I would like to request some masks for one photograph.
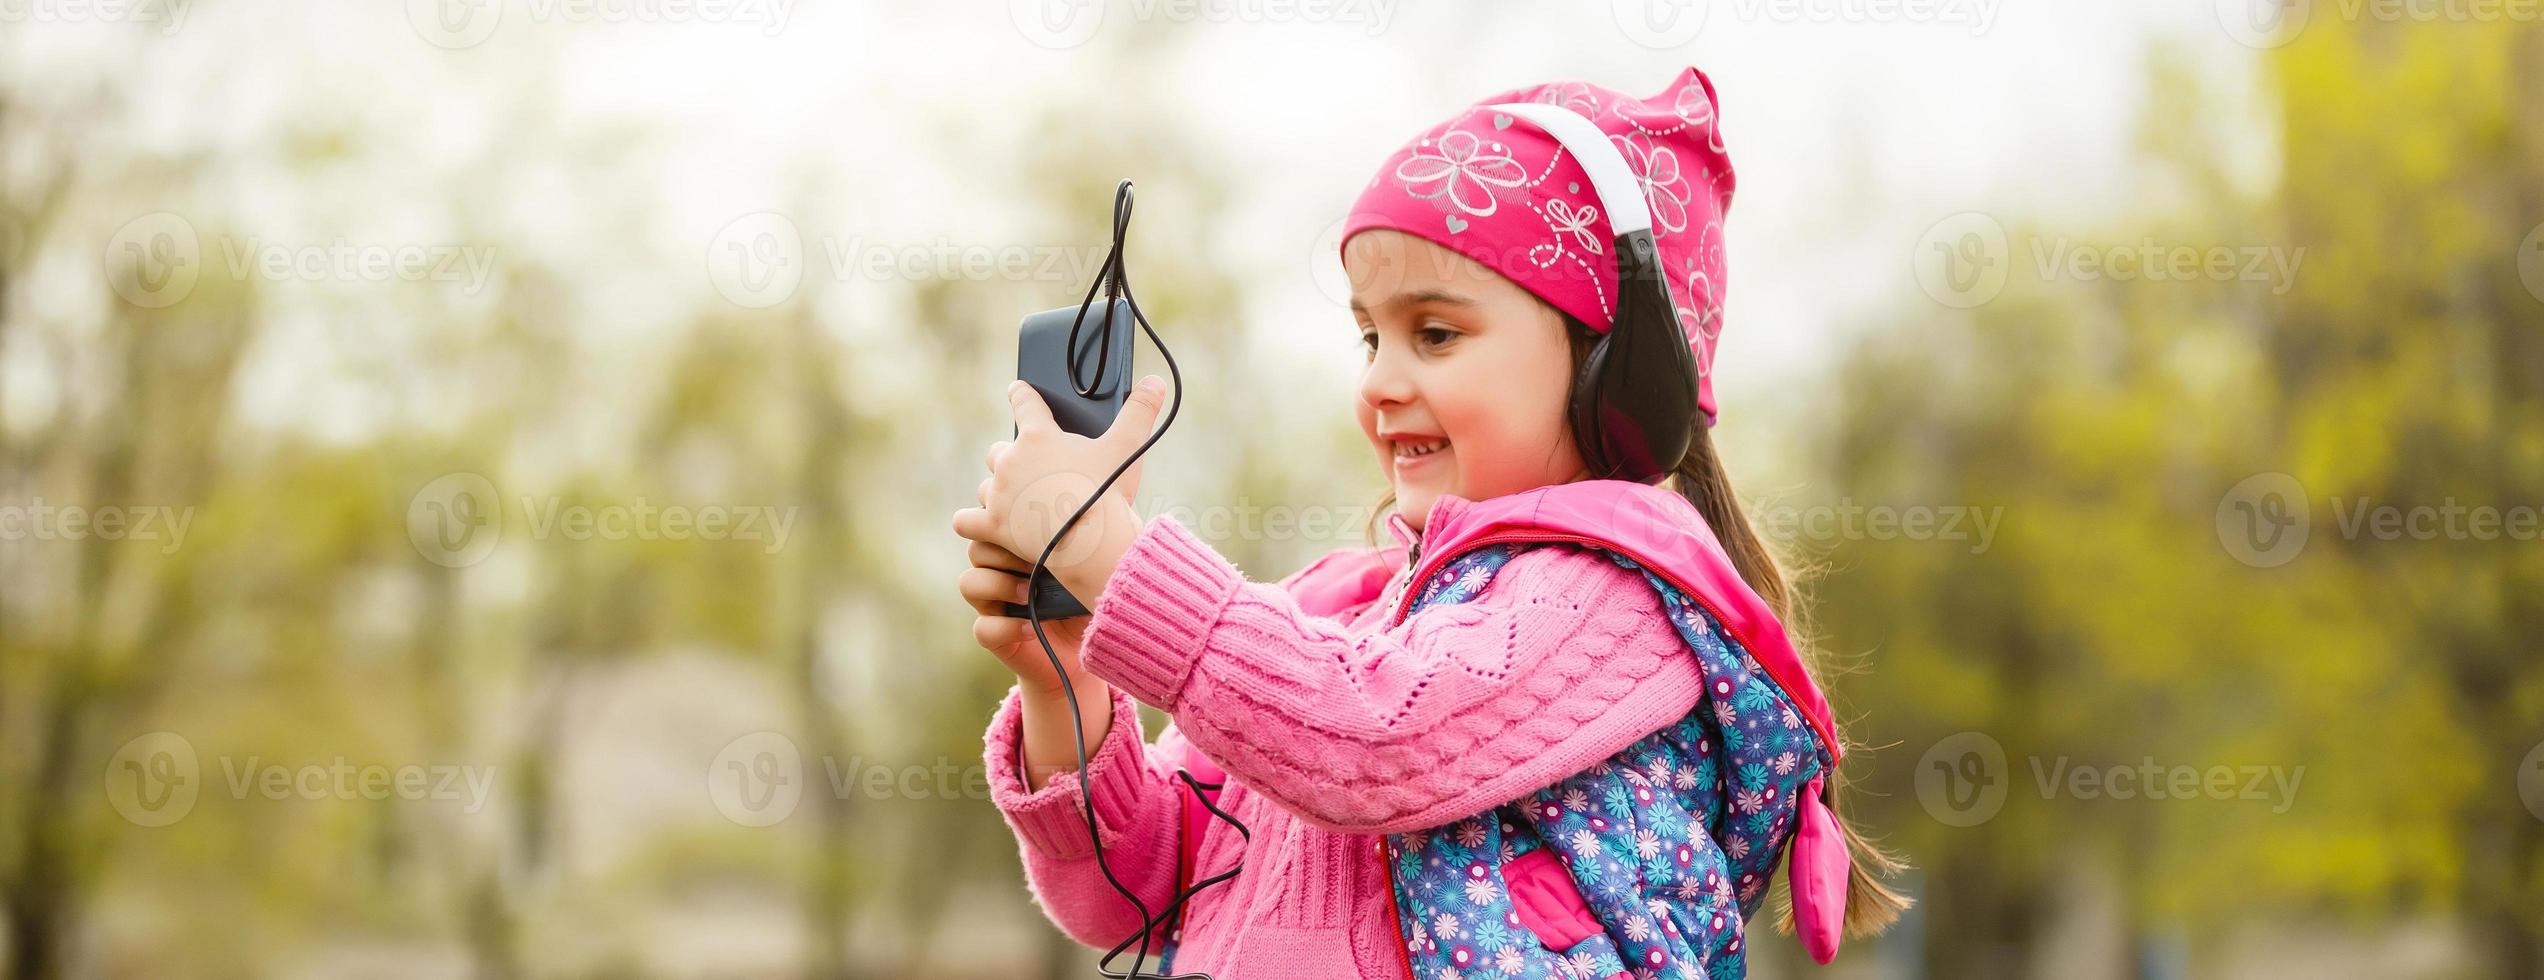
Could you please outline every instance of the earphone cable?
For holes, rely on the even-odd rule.
[[[1049,557],[1072,528],[1171,426],[1179,410],[1183,388],[1178,365],[1138,305],[1127,280],[1124,252],[1133,199],[1132,182],[1126,179],[1117,186],[1111,246],[1098,277],[1083,300],[1067,341],[1072,386],[1081,397],[1094,397],[1108,367],[1112,343],[1111,317],[1117,303],[1127,305],[1134,319],[1166,363],[1175,395],[1159,428],[1107,476],[1060,527],[1034,561],[1027,582],[1041,580]],[[1082,816],[1087,827],[1097,865],[1108,883],[1137,910],[1143,919],[1139,932],[1113,947],[1098,961],[1098,972],[1111,980],[1210,980],[1207,974],[1196,972],[1162,976],[1142,972],[1154,933],[1205,886],[1229,880],[1242,870],[1242,863],[1182,890],[1153,916],[1144,902],[1112,872],[1104,857],[1099,822],[1094,806],[1081,707],[1068,673],[1043,627],[1040,606],[1028,602],[1028,615],[1036,636],[1053,666],[1070,709]],[[1094,382],[1080,381],[1078,334],[1099,290],[1106,296]],[[1200,794],[1201,789],[1219,789],[1219,784],[1202,784],[1186,770],[1176,773],[1210,813],[1233,826],[1250,842],[1250,829]],[[1136,941],[1140,949],[1129,972],[1115,972],[1109,964]]]

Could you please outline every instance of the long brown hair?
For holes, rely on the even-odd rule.
[[[1710,428],[1701,416],[1693,421],[1689,451],[1668,477],[1672,488],[1690,502],[1710,526],[1742,579],[1775,613],[1805,666],[1814,677],[1826,677],[1811,630],[1807,589],[1801,579],[1788,579],[1785,563],[1748,522],[1712,442]],[[1852,858],[1844,920],[1846,934],[1867,937],[1885,931],[1914,900],[1890,887],[1884,879],[1907,869],[1906,862],[1858,832],[1840,804],[1847,779],[1841,771],[1828,774],[1826,796]],[[1571,314],[1562,314],[1571,352],[1572,377],[1576,379],[1600,335]],[[1373,546],[1383,515],[1397,503],[1391,486],[1383,492],[1366,530]],[[1793,931],[1789,894],[1779,902],[1775,922],[1781,932]]]

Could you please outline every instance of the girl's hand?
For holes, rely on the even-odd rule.
[[[1008,392],[1018,431],[1015,441],[994,446],[988,461],[992,474],[981,486],[981,507],[959,510],[952,524],[957,534],[1031,560],[1053,543],[1063,523],[1093,496],[1098,484],[1146,441],[1164,402],[1164,380],[1151,374],[1139,383],[1108,430],[1099,438],[1088,438],[1061,430],[1037,391],[1022,381],[1012,383]],[[1047,559],[1046,569],[1091,609],[1114,564],[1141,527],[1128,496],[1110,493],[1089,507]],[[1141,464],[1134,462],[1114,489],[1133,489]]]
[[[958,580],[958,589],[979,614],[972,629],[976,642],[995,656],[1016,675],[1022,691],[1031,699],[1057,699],[1061,693],[1060,675],[1035,634],[1031,620],[1006,616],[1002,602],[1026,603],[1025,586],[1031,563],[996,545],[975,541],[969,544],[968,555],[971,565]],[[1042,620],[1043,634],[1048,637],[1081,703],[1101,703],[1109,688],[1104,682],[1086,673],[1078,660],[1083,634],[1092,617]]]

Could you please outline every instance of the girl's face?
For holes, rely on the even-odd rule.
[[[1517,284],[1464,256],[1419,237],[1384,228],[1354,234],[1343,260],[1353,283],[1352,307],[1367,358],[1355,414],[1396,494],[1399,513],[1415,528],[1424,528],[1433,503],[1444,493],[1480,500],[1588,477],[1565,423],[1565,404],[1573,371],[1563,316]]]

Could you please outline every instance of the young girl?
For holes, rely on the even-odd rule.
[[[1010,388],[1020,435],[991,447],[979,506],[957,513],[954,528],[974,543],[960,590],[982,612],[974,636],[1019,675],[986,732],[992,798],[1018,836],[1032,893],[1065,934],[1103,950],[1139,932],[1144,917],[1116,884],[1156,915],[1187,881],[1242,864],[1242,873],[1191,898],[1176,936],[1174,969],[1220,978],[1744,976],[1744,929],[1790,841],[1795,918],[1815,958],[1833,955],[1838,931],[1877,932],[1907,903],[1865,871],[1898,867],[1837,823],[1831,811],[1843,744],[1782,620],[1796,613],[1778,569],[1741,514],[1711,444],[1712,364],[1724,281],[1721,223],[1733,186],[1709,80],[1691,68],[1651,99],[1568,81],[1494,94],[1425,131],[1382,164],[1345,226],[1344,257],[1367,361],[1352,409],[1390,484],[1392,546],[1339,549],[1275,584],[1254,583],[1174,519],[1132,513],[1137,467],[1068,532],[1047,566],[1094,614],[1044,626],[1085,715],[1075,718],[1030,623],[999,614],[1064,517],[1148,435],[1164,399],[1160,379],[1146,378],[1109,434],[1093,440],[1060,432],[1029,385]],[[1654,251],[1696,366],[1697,408],[1684,458],[1646,482],[1595,472],[1567,420],[1584,361],[1620,318],[1618,244],[1588,168],[1553,135],[1494,106],[1533,101],[1587,118],[1622,157],[1647,208]],[[1215,803],[1249,830],[1191,818],[1184,770],[1226,773]],[[1161,708],[1174,722],[1148,745],[1133,700]],[[1091,790],[1103,861],[1085,823],[1081,782]]]

